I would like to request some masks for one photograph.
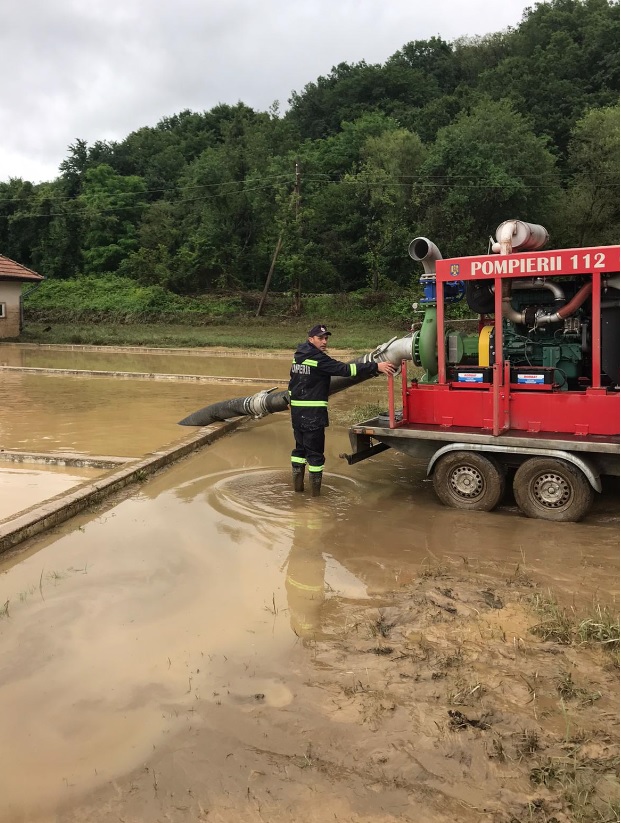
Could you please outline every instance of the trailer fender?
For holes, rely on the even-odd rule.
[[[518,454],[527,458],[534,456],[543,456],[561,459],[573,464],[584,474],[595,491],[601,493],[602,489],[600,474],[588,460],[571,452],[560,450],[541,448],[523,448],[514,446],[492,445],[472,443],[451,443],[437,450],[431,458],[427,467],[427,476],[431,476],[436,461],[445,454],[452,451],[471,451]]]

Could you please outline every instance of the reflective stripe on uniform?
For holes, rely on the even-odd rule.
[[[328,407],[328,401],[303,401],[291,400],[291,406],[302,407]]]
[[[291,456],[291,462],[293,463],[302,464],[306,464],[307,462],[308,461],[304,458],[299,457],[295,456]]]
[[[308,465],[309,472],[322,472],[324,467],[323,466],[318,466]]]
[[[314,367],[318,367],[318,360],[307,359],[303,361],[302,360],[302,365],[306,365]]]
[[[350,376],[353,377],[357,376],[357,367],[355,363],[351,363],[349,366],[350,370]]]
[[[287,582],[294,587],[303,591],[316,592],[322,592],[324,589],[324,585],[312,585],[306,584],[299,582],[290,576],[287,576],[286,581]]]

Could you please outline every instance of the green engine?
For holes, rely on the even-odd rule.
[[[554,292],[539,289],[517,288],[511,295],[510,307],[514,320],[503,318],[503,343],[504,359],[517,367],[545,367],[554,369],[554,382],[561,391],[577,387],[579,378],[584,374],[585,355],[589,352],[589,321],[580,310],[567,319],[546,325],[536,325],[537,314],[549,315],[561,301]],[[478,333],[468,333],[448,328],[444,336],[447,366],[489,366],[495,362],[495,331],[493,326],[487,325]],[[415,364],[424,367],[425,373],[419,382],[437,383],[437,318],[435,306],[428,305],[421,328],[413,334],[413,359]],[[475,294],[466,297],[473,310],[483,314],[493,312],[493,292],[489,291],[483,305],[481,292],[478,288]],[[566,292],[575,293],[576,285],[564,282],[563,302],[567,299]]]
[[[516,366],[540,366],[554,368],[554,381],[561,390],[566,390],[582,376],[583,354],[579,333],[567,333],[560,329],[560,335],[551,328],[539,329],[527,336],[524,335],[508,321],[503,321],[504,357]]]
[[[561,391],[575,391],[587,387],[591,382],[592,317],[591,284],[588,278],[568,274],[554,277],[541,276],[506,278],[501,283],[503,359],[516,369],[545,369],[544,378]],[[447,306],[464,298],[473,314],[479,317],[478,331],[467,332],[448,328],[443,337],[449,381],[456,367],[469,366],[487,369],[494,364],[496,355],[494,315],[497,296],[494,292],[494,283],[487,279],[478,278],[467,282],[456,280],[443,283],[443,303]],[[421,328],[412,334],[412,353],[414,364],[424,367],[425,373],[419,382],[434,383],[438,380],[436,289],[435,263],[443,257],[437,247],[425,237],[416,237],[408,246],[410,258],[423,264],[426,273],[419,279],[425,295],[420,300],[426,311]],[[600,307],[600,324],[601,379],[604,386],[619,387],[619,273],[603,276]],[[541,226],[518,220],[509,220],[499,225],[491,251],[502,254],[540,249],[548,240],[548,232]]]

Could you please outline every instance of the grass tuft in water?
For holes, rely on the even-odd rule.
[[[532,605],[535,611],[544,618],[541,622],[532,627],[529,631],[543,639],[566,645],[577,643],[599,644],[609,652],[619,652],[620,627],[619,617],[613,614],[608,606],[595,602],[588,613],[580,615],[574,607],[565,607],[560,605],[553,596],[538,593],[532,598]]]

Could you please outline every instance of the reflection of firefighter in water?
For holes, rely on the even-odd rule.
[[[323,552],[322,530],[325,525],[325,519],[317,512],[300,512],[295,515],[292,545],[288,558],[286,582],[285,581],[291,626],[296,635],[304,639],[313,639],[321,629],[321,611],[325,598],[325,574],[326,564]]]

